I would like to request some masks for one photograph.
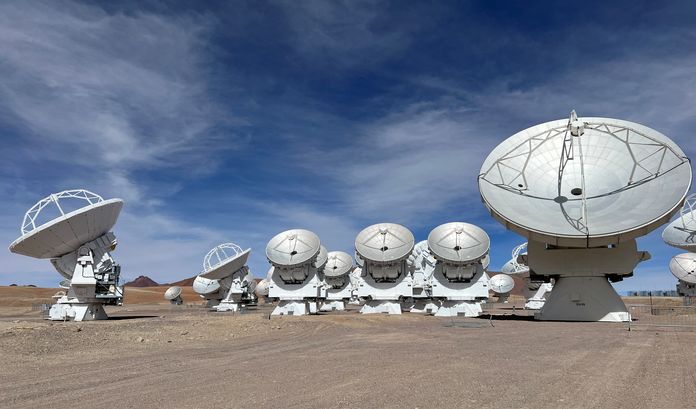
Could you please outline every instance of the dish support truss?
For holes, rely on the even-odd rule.
[[[217,246],[209,251],[204,258],[203,265],[203,273],[210,271],[224,262],[229,259],[237,256],[243,252],[242,248],[236,244],[230,242],[228,243],[224,243]]]
[[[567,222],[577,231],[586,235],[590,234],[588,228],[587,201],[593,199],[616,194],[636,187],[653,180],[685,163],[688,159],[682,156],[670,146],[648,135],[628,126],[609,124],[602,122],[584,122],[579,126],[574,110],[566,126],[559,126],[534,134],[499,157],[479,178],[497,187],[520,195],[542,200],[553,200],[557,202]],[[608,192],[590,197],[586,196],[584,169],[585,163],[583,156],[581,135],[587,130],[593,130],[616,139],[625,145],[633,162],[632,170],[629,179],[625,185]],[[557,198],[539,197],[529,193],[526,172],[532,158],[537,150],[557,137],[562,137],[563,141],[557,178],[558,194]],[[580,167],[581,193],[579,198],[575,199],[563,196],[561,189],[566,168],[571,159],[579,161]],[[574,216],[568,213],[564,202],[581,201],[581,211]],[[640,159],[634,153],[634,146],[644,148],[651,145],[654,149],[652,153]],[[668,155],[677,160],[664,161]],[[675,163],[672,167],[666,164]],[[521,165],[514,164],[521,161]],[[557,199],[563,197],[565,201]]]
[[[34,230],[38,227],[36,224],[37,219],[42,210],[51,204],[54,204],[61,215],[66,215],[60,204],[61,199],[80,199],[86,201],[90,205],[92,205],[104,201],[102,197],[92,192],[82,189],[78,189],[76,190],[68,190],[52,194],[41,200],[26,212],[23,221],[21,229],[21,234],[24,235]]]
[[[696,226],[696,193],[688,196],[685,201],[683,206],[680,211],[680,215],[681,227],[675,226],[676,229],[681,230],[689,234],[686,239],[686,243],[693,243],[696,239],[696,230],[694,229]]]

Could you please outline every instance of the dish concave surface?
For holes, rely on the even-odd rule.
[[[302,229],[292,229],[278,234],[271,239],[267,245],[266,250],[266,256],[271,263],[282,266],[293,266],[302,264],[317,256],[320,250],[320,241],[318,236],[314,233],[310,231]]]
[[[415,243],[414,237],[410,230],[403,226],[392,223],[381,223],[369,226],[361,231],[356,238],[355,244],[358,255],[364,260],[370,260],[374,262],[388,262],[397,261],[407,257],[411,252]]]
[[[508,228],[534,240],[551,244],[575,247],[587,247],[614,244],[644,235],[667,222],[682,204],[690,185],[692,175],[689,161],[679,147],[663,134],[639,124],[617,119],[588,117],[579,119],[585,130],[577,137],[571,133],[571,120],[566,119],[547,122],[519,132],[498,145],[484,162],[479,177],[479,187],[482,198],[494,217]]]
[[[487,255],[490,247],[490,239],[484,230],[472,224],[460,222],[451,222],[439,226],[432,230],[428,237],[428,247],[435,257],[445,261],[456,262],[469,262],[479,260]]]
[[[514,280],[509,276],[505,274],[497,274],[490,279],[489,284],[491,290],[498,294],[502,294],[509,293],[514,287]]]
[[[328,253],[328,260],[324,269],[325,276],[330,277],[339,277],[348,274],[351,270],[353,266],[353,261],[352,257],[348,254],[344,252],[338,251],[333,251]]]
[[[692,253],[684,253],[676,256],[671,259],[669,266],[671,273],[677,278],[682,281],[690,283],[696,283],[696,254]]]

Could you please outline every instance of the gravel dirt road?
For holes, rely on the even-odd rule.
[[[643,330],[629,332],[622,324],[534,322],[523,316],[495,319],[492,327],[488,319],[446,319],[410,314],[399,316],[362,316],[354,312],[268,319],[268,306],[247,314],[230,315],[209,313],[200,308],[176,308],[166,305],[142,305],[111,310],[112,321],[54,323],[40,320],[36,311],[0,308],[0,408],[92,407],[152,408],[434,408],[438,407],[513,408],[694,408],[696,400],[696,332]]]

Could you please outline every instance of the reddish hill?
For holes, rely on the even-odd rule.
[[[151,287],[158,286],[159,284],[153,280],[146,276],[141,275],[135,279],[129,282],[125,283],[125,286],[136,287]]]
[[[196,276],[188,278],[178,281],[168,284],[164,284],[162,285],[175,286],[179,286],[183,287],[192,286]]]

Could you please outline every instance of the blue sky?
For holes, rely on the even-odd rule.
[[[250,267],[255,275],[264,276],[268,265],[263,252],[268,238],[290,227],[313,229],[330,250],[352,251],[355,234],[369,224],[388,220],[409,226],[419,240],[440,223],[461,220],[482,226],[492,238],[492,265],[499,268],[522,238],[507,231],[490,217],[481,202],[475,180],[484,158],[498,143],[518,131],[541,122],[567,117],[572,108],[582,116],[616,117],[646,124],[675,140],[690,157],[695,153],[693,135],[696,123],[696,2],[623,2],[433,2],[233,1],[190,6],[166,2],[110,2],[12,1],[0,3],[0,241],[8,245],[18,236],[23,213],[47,193],[82,187],[108,197],[121,197],[127,202],[115,230],[120,242],[114,255],[128,279],[144,273],[162,283],[196,275],[207,250],[227,240],[252,248]],[[667,268],[669,258],[680,252],[663,244],[658,231],[638,241],[641,249],[650,250],[654,259],[639,266],[634,277],[616,285],[618,289],[672,289],[675,283]],[[0,283],[55,285],[60,278],[47,261],[32,259],[0,251]]]

